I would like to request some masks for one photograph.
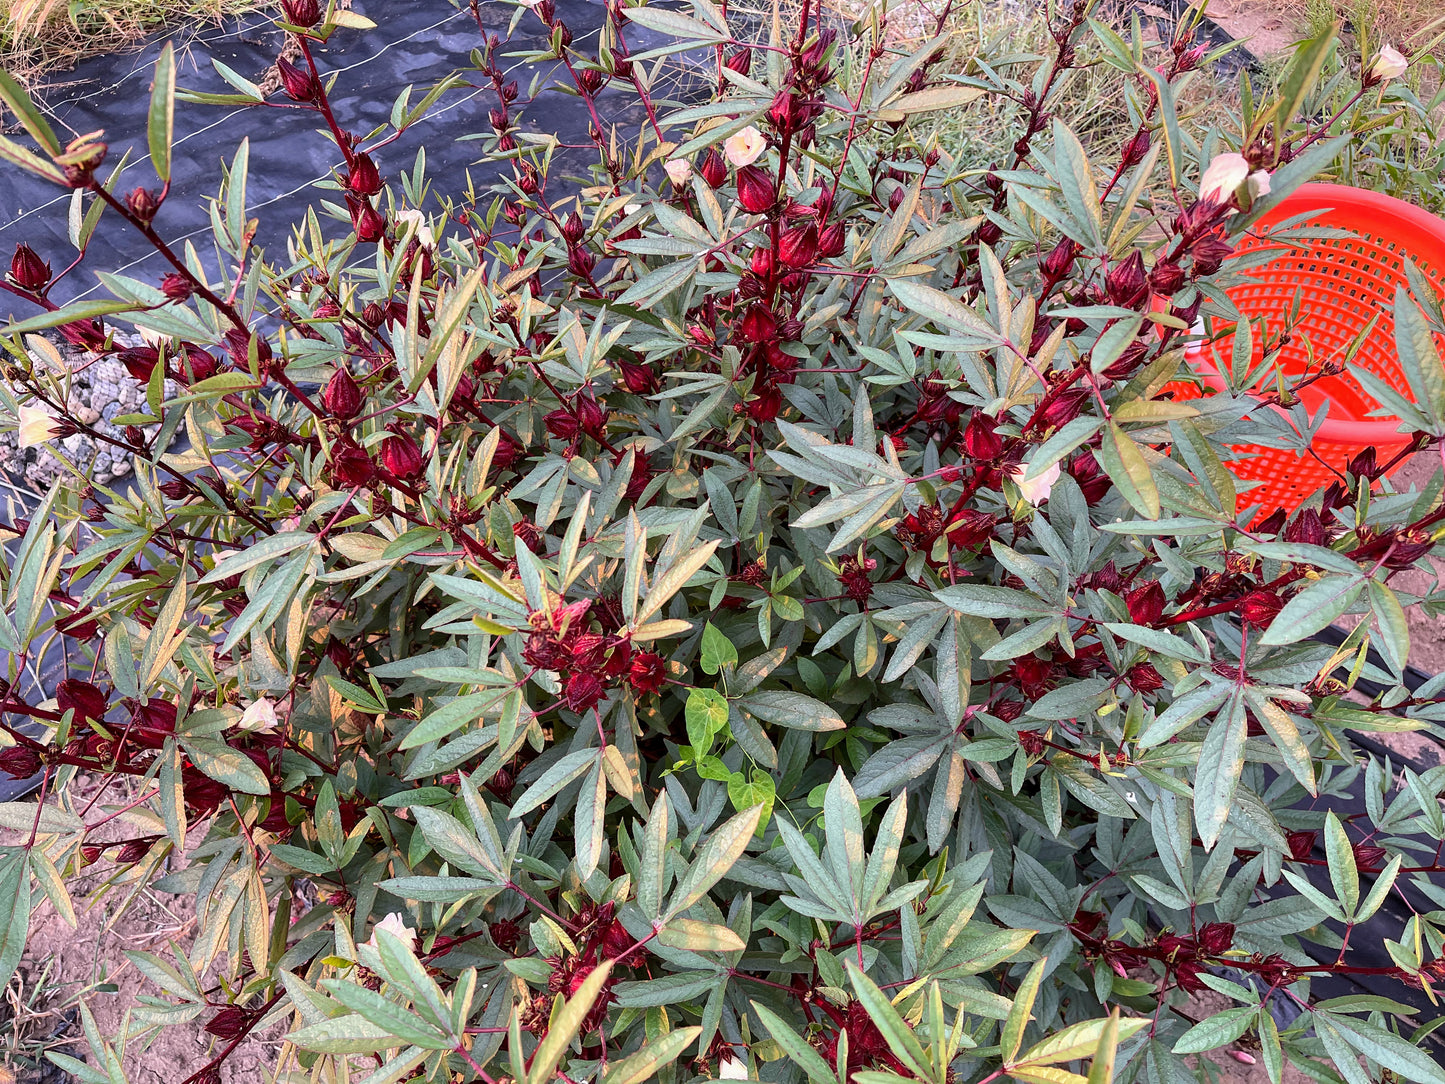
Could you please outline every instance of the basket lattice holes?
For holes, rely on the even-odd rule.
[[[1392,310],[1397,286],[1408,285],[1403,258],[1408,256],[1440,293],[1445,259],[1445,221],[1392,197],[1344,186],[1315,184],[1303,186],[1263,219],[1238,248],[1241,253],[1266,247],[1279,251],[1275,259],[1248,272],[1250,280],[1228,291],[1239,312],[1252,319],[1263,317],[1272,336],[1283,327],[1298,291],[1301,297],[1300,319],[1277,361],[1288,377],[1305,373],[1313,349],[1313,365],[1342,356],[1346,347],[1378,313],[1379,319],[1353,360],[1408,398],[1412,397],[1396,355]],[[1242,504],[1259,504],[1263,516],[1279,508],[1292,510],[1322,487],[1339,478],[1346,464],[1364,448],[1373,446],[1381,463],[1388,462],[1409,443],[1396,418],[1369,415],[1380,407],[1349,373],[1321,378],[1301,390],[1300,397],[1312,414],[1328,399],[1329,417],[1313,443],[1313,456],[1298,457],[1291,451],[1251,445],[1237,446],[1231,468],[1238,478],[1264,483],[1241,496]],[[1352,236],[1293,239],[1286,245],[1268,238],[1269,227],[1314,211],[1296,226],[1348,231]],[[1191,356],[1198,374],[1211,389],[1223,389],[1223,382],[1202,351]],[[1230,358],[1233,340],[1227,335],[1213,347],[1220,359]],[[1193,384],[1174,384],[1181,397],[1201,394]],[[1256,340],[1254,362],[1259,362],[1263,345]]]

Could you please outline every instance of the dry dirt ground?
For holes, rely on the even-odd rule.
[[[49,994],[39,1003],[40,1015],[23,1014],[17,1023],[29,1035],[81,1036],[80,1024],[72,1009],[74,998],[89,988],[83,997],[103,1036],[115,1045],[127,1011],[136,1005],[138,997],[160,992],[128,961],[125,951],[147,951],[169,959],[172,940],[188,948],[194,937],[194,909],[189,898],[142,890],[122,909],[127,892],[126,885],[99,896],[95,892],[117,869],[106,856],[69,884],[77,921],[74,929],[38,893],[21,973],[32,983],[49,967],[46,985]],[[193,1025],[165,1029],[148,1046],[144,1039],[132,1043],[125,1058],[130,1084],[177,1084],[205,1065],[214,1053],[215,1041],[201,1030],[210,1013],[206,1013]],[[275,1068],[280,1042],[250,1037],[223,1063],[223,1084],[263,1084],[263,1068]],[[67,1074],[17,1070],[16,1084],[71,1084]],[[9,1049],[17,1022],[12,998],[8,1020],[0,1032],[0,1052]],[[123,819],[112,822],[102,840],[130,838]],[[92,812],[99,815],[111,802],[122,805],[126,799],[113,789]],[[78,1046],[55,1046],[59,1051],[86,1059],[83,1040]],[[87,782],[82,779],[78,788],[84,802]],[[4,1068],[0,1066],[0,1084],[9,1084]]]

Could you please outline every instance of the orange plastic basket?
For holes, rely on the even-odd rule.
[[[1397,286],[1408,284],[1401,257],[1409,257],[1440,293],[1445,291],[1445,221],[1394,197],[1342,185],[1307,183],[1262,219],[1236,249],[1245,252],[1267,246],[1280,249],[1276,260],[1247,272],[1251,280],[1228,291],[1241,313],[1250,318],[1265,317],[1272,333],[1282,327],[1298,290],[1302,293],[1301,321],[1277,360],[1287,376],[1304,373],[1309,357],[1305,339],[1312,345],[1315,364],[1338,356],[1378,312],[1380,318],[1353,361],[1413,400],[1396,354],[1392,311]],[[1302,389],[1299,396],[1312,414],[1328,399],[1329,413],[1311,448],[1318,458],[1254,445],[1237,446],[1231,468],[1238,478],[1263,483],[1241,495],[1241,503],[1259,505],[1263,516],[1279,508],[1291,510],[1335,479],[1351,459],[1366,447],[1375,446],[1380,463],[1387,462],[1407,445],[1410,437],[1398,431],[1399,419],[1368,416],[1380,407],[1349,373],[1320,379]],[[1282,242],[1259,236],[1271,226],[1311,211],[1317,212],[1296,225],[1349,230],[1353,237]],[[1210,391],[1183,381],[1168,385],[1179,400],[1225,388],[1205,349],[1188,355],[1191,366]],[[1232,352],[1232,337],[1225,337],[1212,347],[1226,363]],[[1260,359],[1260,336],[1256,335],[1254,363]]]

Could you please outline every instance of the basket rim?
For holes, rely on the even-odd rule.
[[[1309,210],[1317,210],[1325,213],[1342,208],[1365,210],[1384,219],[1385,233],[1401,232],[1403,242],[1413,235],[1429,235],[1445,244],[1445,220],[1396,197],[1353,186],[1322,182],[1311,182],[1302,185],[1283,199],[1261,219],[1259,225],[1267,225]],[[1366,421],[1326,418],[1317,435],[1318,440],[1363,447],[1406,443],[1410,437],[1399,430],[1400,418],[1390,416]],[[1226,382],[1212,363],[1202,362],[1202,348],[1196,345],[1186,351],[1186,357],[1200,379],[1215,392],[1227,391]]]

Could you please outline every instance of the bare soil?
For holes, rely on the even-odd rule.
[[[117,1047],[128,1011],[137,1006],[140,995],[155,996],[160,992],[128,961],[125,951],[142,950],[170,959],[172,941],[188,950],[195,933],[194,904],[190,898],[143,890],[122,910],[128,886],[118,886],[103,894],[98,891],[117,871],[108,853],[69,884],[78,924],[73,929],[48,901],[38,896],[21,971],[35,977],[50,963],[51,1004],[64,1003],[82,988],[108,983],[115,991],[93,991],[84,998],[103,1036]],[[211,1014],[207,1012],[192,1025],[165,1028],[156,1036],[133,1038],[126,1048],[125,1064],[131,1084],[177,1084],[201,1068],[217,1052],[218,1042],[201,1030]],[[223,1084],[259,1084],[266,1078],[262,1069],[274,1070],[281,1045],[278,1036],[248,1037],[222,1065]],[[120,818],[101,829],[107,839],[131,838],[135,831]],[[18,1075],[18,1084],[47,1084],[69,1080],[69,1076],[31,1073]],[[78,1022],[68,1033],[81,1040],[77,1045],[58,1048],[83,1060],[88,1059]],[[105,797],[123,805],[125,800],[114,788]],[[0,1065],[0,1084],[7,1084],[4,1067]],[[93,813],[100,813],[106,803],[97,805]]]

